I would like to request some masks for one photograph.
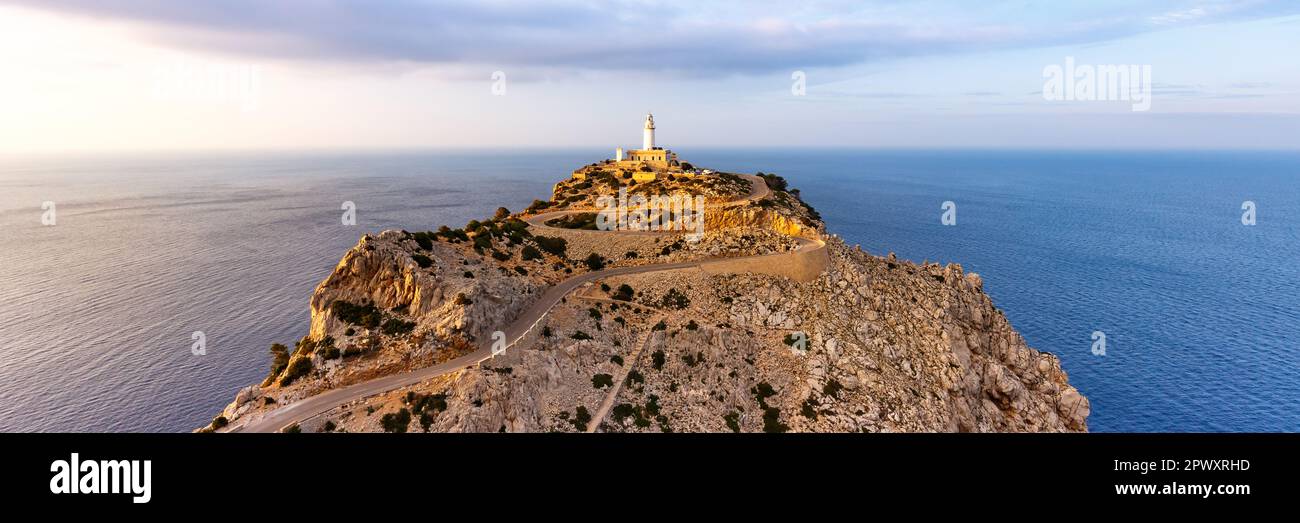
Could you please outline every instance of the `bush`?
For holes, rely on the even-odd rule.
[[[415,327],[416,323],[412,321],[406,321],[396,318],[390,318],[385,321],[382,327],[383,334],[390,335],[402,335],[410,333]]]
[[[298,378],[306,375],[313,369],[310,356],[295,356],[290,362],[284,373],[281,377],[279,383],[281,387],[289,385]]]
[[[835,379],[831,379],[823,388],[823,392],[825,395],[837,398],[839,393],[843,388],[842,384]]]
[[[491,251],[491,256],[498,261],[506,261],[512,257],[509,253],[496,250]]]
[[[540,200],[535,199],[530,206],[526,208],[525,212],[532,213],[540,211],[550,206],[551,202]]]
[[[818,416],[813,400],[809,398],[802,404],[801,413],[804,417],[814,420],[816,420]]]
[[[282,429],[282,433],[291,434],[297,434],[302,432],[300,426],[296,423]]]
[[[578,406],[576,410],[576,415],[573,420],[571,420],[577,430],[584,431],[587,429],[588,425],[592,418],[588,410],[583,406]]]
[[[468,241],[469,238],[465,231],[461,229],[451,229],[445,226],[441,226],[437,235],[445,238],[450,242]]]
[[[611,374],[600,373],[593,376],[592,381],[593,387],[598,389],[604,387],[613,387],[613,380]]]
[[[530,245],[528,245],[523,248],[521,252],[521,256],[522,260],[527,261],[537,259],[541,259],[542,255],[538,249]]]
[[[610,358],[611,362],[621,366],[625,363],[622,357],[618,355],[615,355]]]
[[[411,236],[420,248],[427,251],[432,249],[433,241],[436,241],[437,234],[430,232],[417,232]]]
[[[580,330],[574,332],[571,336],[572,339],[577,340],[588,340],[592,339],[592,336]]]
[[[272,356],[272,362],[270,371],[267,380],[271,380],[280,375],[287,366],[290,358],[288,349],[285,345],[278,343],[273,343],[270,348],[270,352]]]
[[[739,413],[732,411],[724,416],[725,423],[729,429],[736,433],[740,433],[739,418]]]
[[[211,423],[213,429],[219,429],[224,427],[228,425],[228,419],[220,415],[215,417]]]
[[[381,425],[385,432],[396,433],[405,433],[411,420],[411,415],[409,409],[403,408],[395,413],[389,413],[384,415],[381,419]]]
[[[760,172],[756,174],[762,178],[768,187],[770,189],[774,191],[782,191],[786,190],[788,185],[785,179],[775,174],[765,174]]]
[[[653,366],[655,370],[661,370],[666,360],[664,352],[661,350],[656,350],[652,355],[652,360]]]
[[[631,301],[634,295],[634,291],[633,288],[626,284],[621,284],[612,296],[613,299],[623,301]]]
[[[525,277],[528,273],[527,269],[521,266],[516,266],[512,269],[516,272],[521,275],[525,275]]]
[[[553,227],[559,228],[581,230],[597,230],[597,213],[588,212],[566,215],[546,221],[546,225]]]
[[[667,308],[675,309],[679,310],[684,309],[689,306],[690,302],[689,298],[683,293],[672,287],[664,296],[661,301],[662,305]]]
[[[334,421],[330,420],[325,422],[322,428],[322,432],[333,432],[337,427]]]
[[[597,253],[591,253],[584,261],[584,262],[590,270],[599,270],[605,268],[605,259]]]
[[[342,300],[336,300],[331,305],[331,309],[334,315],[339,319],[344,322],[369,328],[374,328],[379,326],[382,319],[382,314],[377,308],[372,305],[358,305]]]
[[[541,250],[556,256],[564,256],[567,248],[567,242],[562,238],[554,237],[534,236],[533,240]]]
[[[327,360],[340,358],[342,354],[340,350],[336,346],[330,345],[325,347],[318,350],[318,352],[323,359]]]
[[[495,212],[493,218],[494,221],[500,221],[504,220],[510,216],[511,212],[507,208],[503,207],[498,207]]]
[[[686,330],[694,331],[697,330],[699,326],[696,321],[693,319],[688,322],[689,323],[685,326]]]

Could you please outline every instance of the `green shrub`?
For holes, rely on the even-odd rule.
[[[228,425],[228,419],[223,416],[219,415],[212,420],[211,425],[214,429],[219,429],[224,427]]]
[[[573,420],[570,420],[579,431],[583,431],[587,430],[588,425],[592,418],[588,410],[583,406],[578,406],[576,410],[576,414]]]
[[[365,305],[358,305],[342,300],[336,300],[331,305],[331,309],[334,315],[339,319],[344,322],[369,328],[374,328],[380,325],[382,318],[382,313],[374,306],[369,304]]]
[[[740,433],[739,419],[739,415],[737,412],[733,411],[724,416],[727,427],[736,433]]]
[[[507,261],[512,257],[509,253],[496,250],[491,251],[491,256],[495,259],[499,261]]]
[[[413,234],[413,238],[419,246],[422,249],[427,251],[432,249],[433,242],[436,240],[437,234],[430,232],[418,232]]]
[[[333,432],[337,427],[334,421],[330,420],[325,422],[322,428],[322,432]]]
[[[621,284],[612,296],[612,299],[623,301],[631,301],[634,295],[634,291],[633,288],[626,284]]]
[[[420,268],[427,268],[431,266],[433,262],[429,257],[422,254],[417,253],[411,255],[412,258],[417,264]]]
[[[615,355],[610,358],[611,362],[621,366],[625,363],[622,357],[618,355]]]
[[[684,327],[688,330],[693,331],[697,330],[699,326],[696,321],[693,319],[688,322],[688,324]]]
[[[572,339],[577,340],[588,340],[592,339],[592,336],[580,330],[576,330],[571,336]]]
[[[554,237],[534,236],[533,240],[541,250],[556,256],[564,256],[567,248],[567,242],[562,238]]]
[[[415,328],[416,323],[412,321],[407,321],[396,318],[390,318],[384,322],[381,331],[387,335],[402,335],[410,333]]]
[[[593,387],[598,389],[604,387],[613,387],[613,380],[611,374],[600,373],[593,376],[592,381]]]
[[[525,277],[528,273],[527,269],[521,266],[516,266],[512,269],[516,272],[521,275],[525,275]]]
[[[656,350],[652,355],[652,360],[653,366],[655,370],[661,370],[666,360],[664,352],[661,350]]]
[[[818,416],[813,400],[809,398],[802,404],[801,413],[804,417],[814,420],[816,420]]]
[[[537,259],[541,259],[542,255],[540,251],[536,248],[530,245],[527,245],[522,248],[521,255],[522,260],[527,261]]]
[[[661,301],[662,305],[667,308],[675,309],[679,310],[684,309],[689,306],[690,302],[689,298],[683,293],[672,287],[664,296]]]
[[[583,213],[569,214],[546,221],[545,224],[552,227],[579,230],[597,230],[597,224],[596,222],[597,214],[592,212],[585,212]]]
[[[288,349],[285,345],[278,343],[273,343],[270,348],[270,352],[272,356],[271,368],[267,380],[271,380],[280,375],[287,366],[290,358]]]
[[[381,420],[381,425],[385,432],[396,433],[405,433],[411,420],[411,415],[409,409],[402,408],[395,413],[384,414]]]
[[[281,377],[279,383],[281,387],[289,385],[297,379],[309,373],[313,368],[310,356],[296,356],[290,362],[284,373]]]
[[[529,207],[527,207],[525,212],[530,213],[534,213],[545,209],[551,205],[550,201],[537,200],[535,199]]]
[[[837,398],[839,393],[843,388],[842,384],[834,379],[830,379],[823,388],[823,392],[825,395]]]
[[[591,253],[584,261],[584,262],[590,270],[600,270],[604,268],[606,263],[605,259],[597,253]]]
[[[507,208],[503,207],[498,207],[495,212],[493,218],[494,221],[500,221],[505,219],[509,217],[511,213]]]
[[[288,434],[297,434],[302,432],[300,426],[296,423],[284,428],[281,432]]]

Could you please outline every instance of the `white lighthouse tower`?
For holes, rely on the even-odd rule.
[[[655,127],[652,114],[648,113],[647,116],[644,127],[643,142],[642,150],[652,150],[655,146]]]

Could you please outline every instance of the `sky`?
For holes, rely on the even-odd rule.
[[[0,0],[0,155],[89,151],[360,148],[638,146],[645,112],[655,113],[659,143],[670,148],[709,147],[1137,148],[1300,149],[1300,3],[1291,0],[1075,1],[860,0],[856,1],[638,1],[208,0]],[[1069,63],[1092,68],[1120,65],[1150,72],[1150,89],[1135,81],[1136,94],[1149,93],[1150,107],[1139,111],[1133,100],[1050,99],[1046,71]],[[1070,85],[1095,78],[1071,75]]]

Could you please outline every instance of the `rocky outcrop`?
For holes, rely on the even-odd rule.
[[[354,401],[304,422],[302,430],[556,431],[869,432],[936,431],[967,432],[1086,431],[1090,402],[1069,383],[1057,357],[1030,348],[986,295],[981,278],[955,265],[920,264],[869,254],[828,234],[814,211],[778,180],[770,198],[710,210],[703,239],[534,228],[534,234],[510,237],[505,217],[468,236],[452,231],[434,239],[396,230],[362,238],[311,297],[312,331],[292,355],[313,363],[300,381],[286,384],[282,378],[242,390],[223,414],[231,422],[334,387],[443,361],[481,345],[552,285],[594,268],[676,264],[672,270],[620,273],[575,290],[548,311],[525,340],[484,362],[414,385]],[[328,342],[360,357],[328,358],[319,347]],[[383,324],[358,325],[358,310],[380,315]],[[568,254],[534,254],[564,238]],[[392,420],[410,417],[409,425],[394,428]]]
[[[311,299],[311,337],[317,339],[328,335],[340,340],[353,325],[339,319],[332,306],[337,301],[359,304],[372,304],[382,310],[396,310],[430,332],[442,337],[465,332],[470,340],[486,337],[504,317],[510,317],[529,302],[538,286],[526,278],[514,276],[479,256],[469,256],[449,244],[434,242],[429,250],[421,250],[409,233],[402,231],[386,231],[379,235],[363,237],[359,244],[346,253],[333,272],[318,286]],[[430,267],[421,267],[412,254],[425,256],[430,262]],[[455,303],[458,294],[469,298],[469,304]]]

